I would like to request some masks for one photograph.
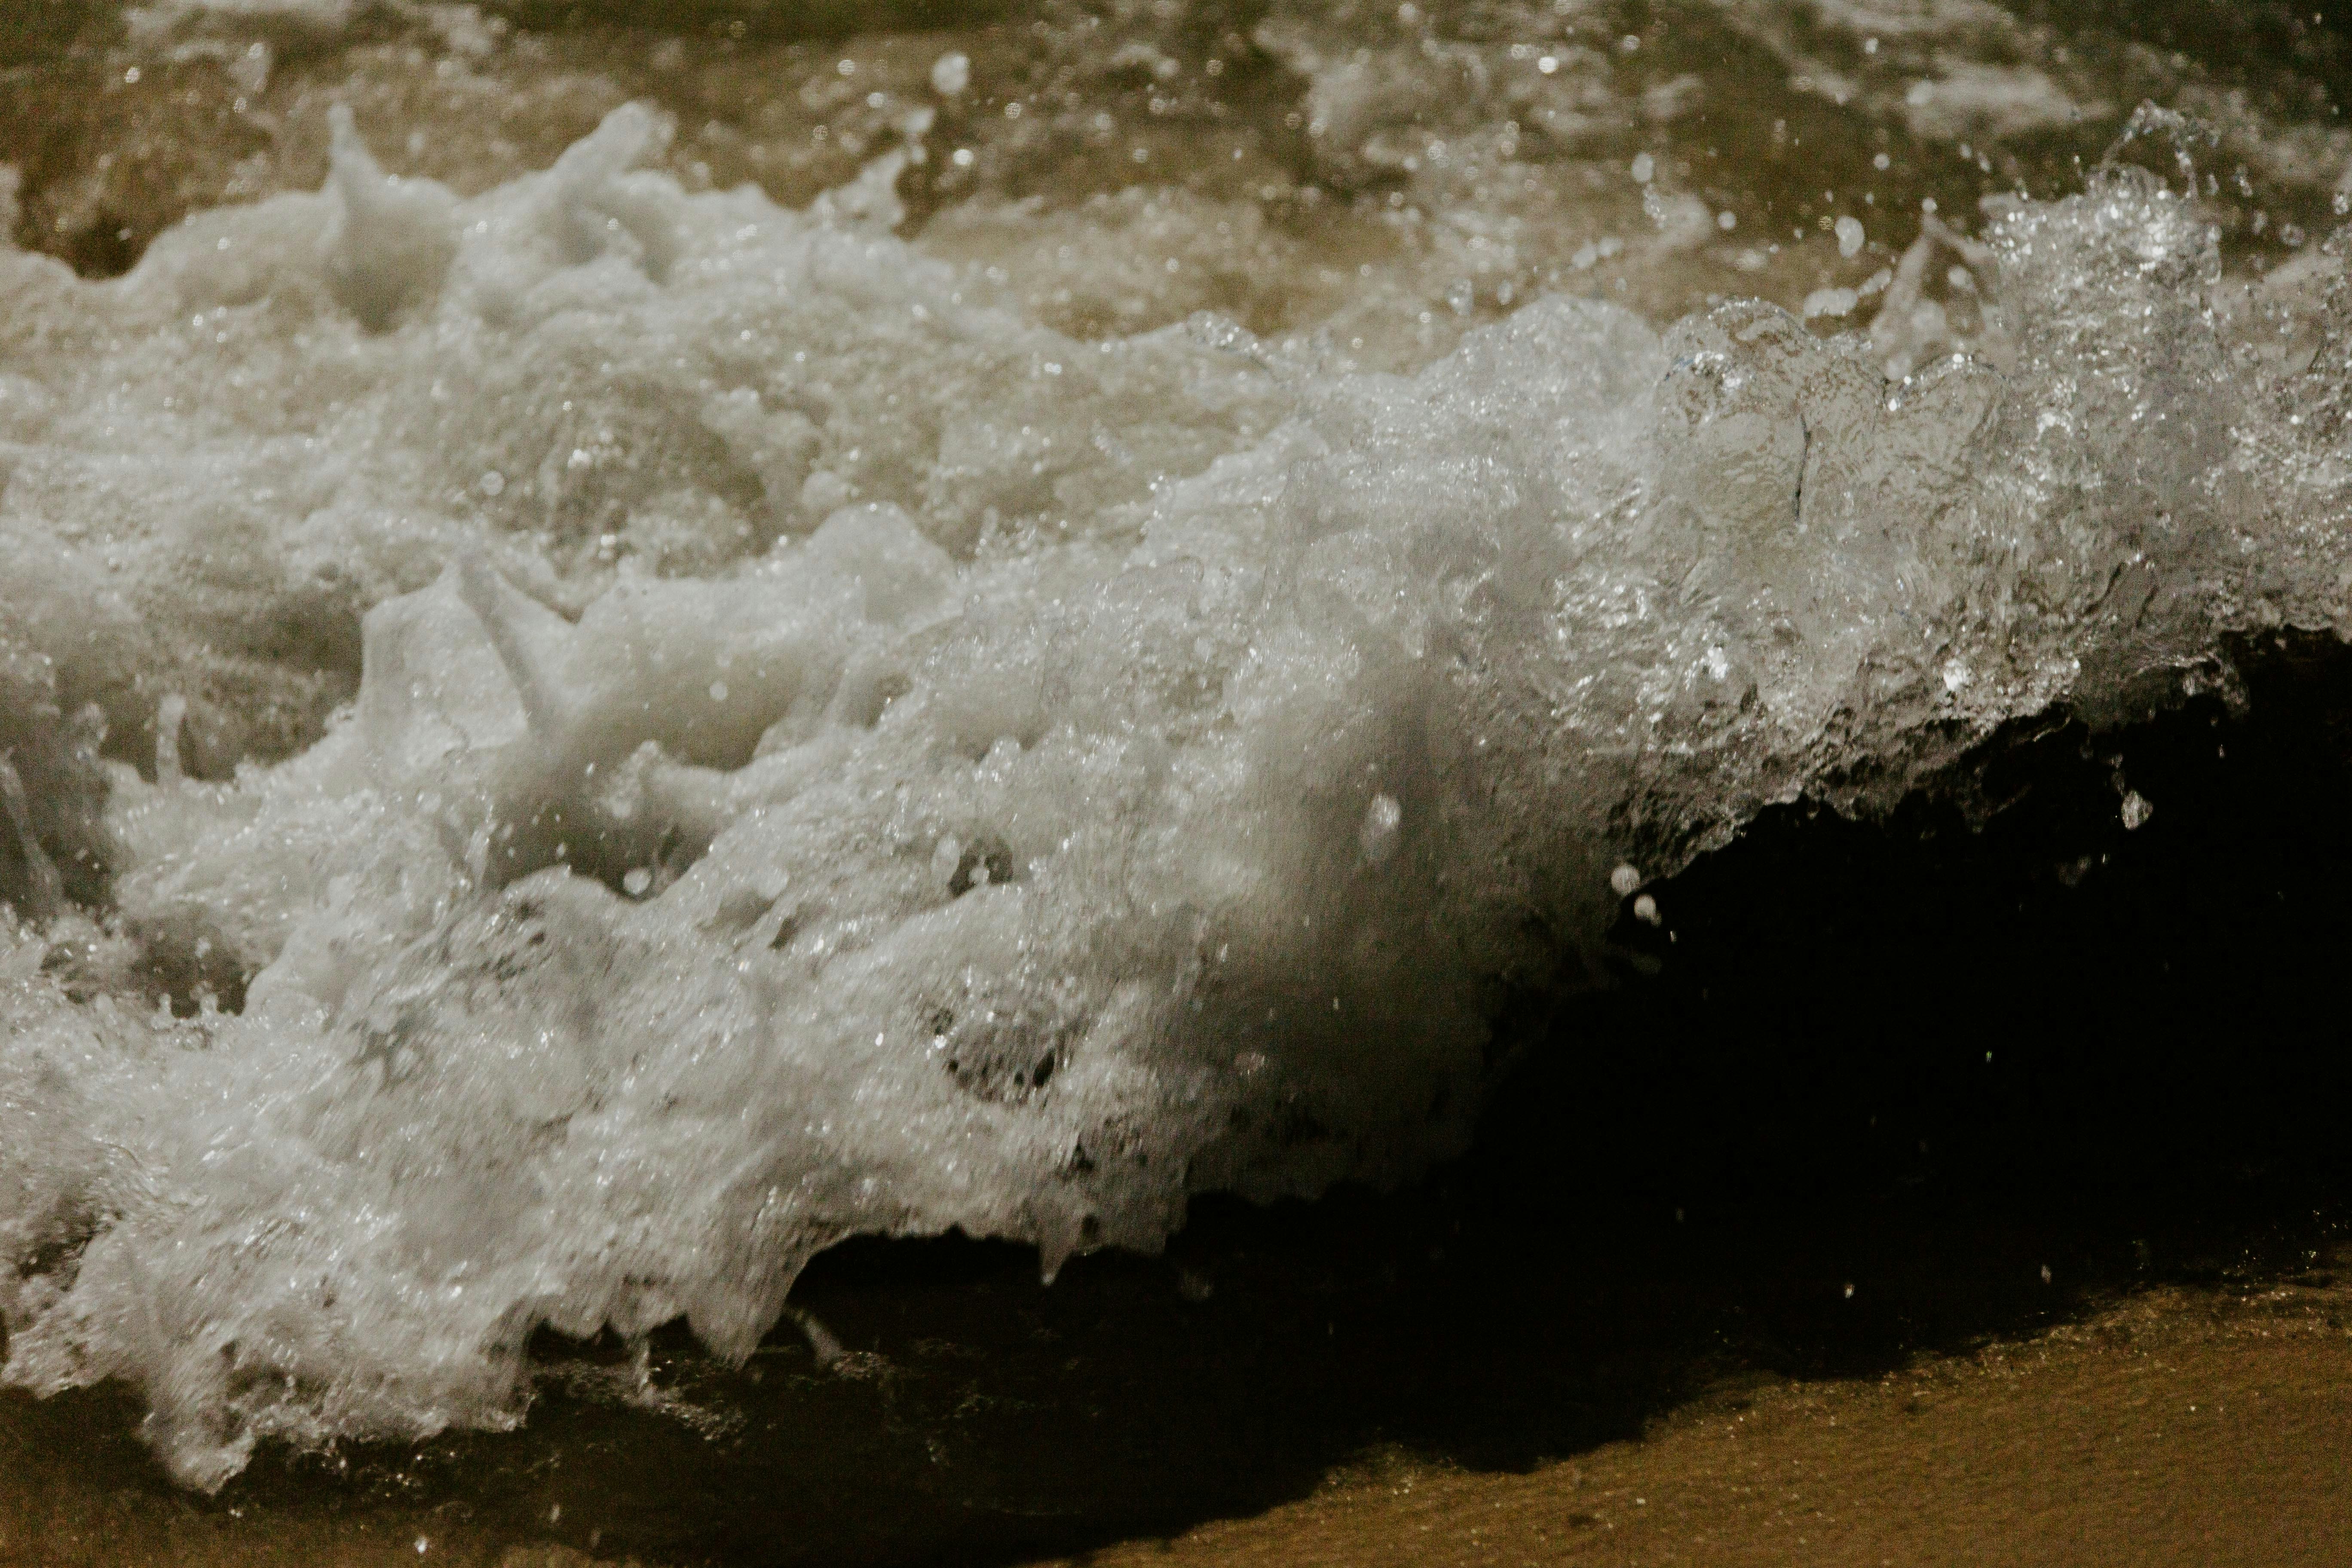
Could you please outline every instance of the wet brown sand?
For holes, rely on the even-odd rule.
[[[1258,1512],[1053,1559],[1098,1568],[1119,1564],[1758,1563],[2342,1564],[2352,1556],[2352,1286],[2309,1272],[2256,1286],[2152,1289],[2032,1337],[1996,1339],[1967,1353],[1925,1356],[1874,1378],[1786,1379],[1756,1373],[1723,1377],[1630,1438],[1518,1470],[1479,1469],[1380,1447],[1334,1466],[1308,1495]],[[477,1520],[460,1498],[388,1498],[331,1514],[207,1506],[87,1465],[88,1450],[29,1452],[22,1409],[9,1408],[0,1457],[0,1560],[12,1564],[380,1564],[435,1562],[562,1568],[621,1560]]]
[[[2287,1286],[2243,1292],[2160,1289],[2032,1340],[1996,1342],[1968,1356],[1929,1358],[1875,1380],[1727,1383],[1659,1421],[1643,1436],[1520,1473],[1484,1473],[1387,1455],[1335,1473],[1315,1495],[1253,1517],[1057,1561],[1105,1568],[1119,1564],[1685,1563],[1690,1564],[2339,1564],[2352,1561],[2352,1301],[2345,1289]]]

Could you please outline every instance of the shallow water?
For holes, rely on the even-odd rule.
[[[1492,1121],[1495,1086],[1542,1084],[1569,1118],[1623,1115],[1625,1035],[1670,1029],[1703,1082],[1681,1121],[1736,1123],[1747,1073],[1824,1026],[1675,1014],[1687,889],[1798,812],[1968,836],[2021,812],[2051,841],[1974,872],[1990,888],[2096,883],[2125,846],[2173,843],[2157,908],[2229,880],[2173,824],[2211,784],[2166,773],[2185,714],[2333,759],[2334,685],[2255,673],[2335,639],[2352,574],[2352,303],[2337,228],[2352,198],[2342,29],[2293,7],[1697,5],[573,8],[179,1],[43,8],[0,24],[0,155],[13,249],[0,251],[0,739],[7,747],[0,1063],[0,1312],[24,1426],[75,1503],[120,1480],[166,1553],[257,1509],[273,1551],[396,1531],[479,1554],[531,1536],[685,1557],[938,1556],[975,1510],[996,1558],[1262,1506],[1380,1436],[1318,1361],[1244,1487],[1180,1454],[1234,1440],[1212,1415],[1150,1416],[1235,1387],[1146,1351],[1072,1395],[1021,1335],[1166,1336],[1209,1275],[1087,1253],[1160,1250],[1208,1194],[1266,1200],[1408,1186],[1472,1147],[1540,1148]],[[1274,1320],[1306,1325],[1386,1231],[1439,1223],[1412,1198],[1368,1220],[1225,1221],[1202,1247],[1264,1253]],[[1985,982],[1842,976],[1916,1100],[1951,1089],[1935,997]],[[1524,1458],[1595,1442],[1680,1396],[1700,1358],[1670,1333],[1585,1426],[1517,1415]],[[844,1238],[959,1232],[1035,1249],[909,1265],[839,1262]],[[2332,1193],[2316,1174],[2237,1206],[2199,1246],[2225,1247]],[[779,1470],[822,1476],[836,1512],[742,1500]],[[1125,1404],[1126,1480],[1070,1420]],[[1210,1309],[1204,1356],[1293,1343]],[[1640,1178],[1592,1165],[1586,1203],[1641,1212]],[[1559,1245],[1516,1210],[1483,1256]],[[1647,1291],[1648,1253],[1602,1250],[1592,1269]],[[1510,1349],[1576,1384],[1588,1347]],[[2182,1002],[2123,1010],[2179,1046]],[[923,1358],[977,1369],[952,1408]],[[221,1503],[159,1500],[154,1462]],[[1055,1307],[1004,1304],[1042,1261]]]

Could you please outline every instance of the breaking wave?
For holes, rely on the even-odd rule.
[[[748,1356],[809,1258],[846,1236],[968,1232],[1072,1252],[1159,1246],[1199,1191],[1310,1195],[1348,1178],[1393,1184],[1460,1150],[1508,1047],[1496,1023],[1510,996],[1599,983],[1606,931],[1627,901],[1774,804],[1809,797],[1868,813],[1929,784],[2006,722],[2057,708],[2105,725],[2231,681],[2225,638],[2279,626],[2342,632],[2352,578],[2352,299],[2341,240],[2251,281],[2226,279],[2197,204],[2138,168],[2109,167],[2064,200],[2006,202],[1977,238],[1924,234],[1909,271],[1957,256],[1984,309],[1969,353],[1863,334],[1824,340],[1775,306],[1731,302],[1659,331],[1610,302],[1536,297],[1412,374],[1388,374],[1205,314],[1150,332],[1079,339],[894,232],[911,142],[803,211],[653,171],[668,123],[632,104],[541,172],[472,195],[383,174],[345,113],[325,189],[193,215],[112,281],[0,250],[0,1297],[9,1383],[43,1393],[118,1378],[144,1391],[156,1449],[187,1483],[217,1488],[268,1438],[308,1445],[519,1422],[533,1330],[637,1335],[681,1315],[719,1356]],[[102,752],[105,735],[153,733],[153,781]],[[2118,784],[2126,822],[2162,808]]]

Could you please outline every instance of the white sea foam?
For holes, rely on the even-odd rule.
[[[1979,353],[1885,382],[1888,341],[1818,339],[1774,308],[1734,303],[1666,331],[1597,301],[1538,299],[1411,377],[1349,374],[1218,321],[1083,342],[976,300],[971,277],[889,233],[892,166],[803,214],[638,169],[667,127],[628,108],[542,174],[471,197],[383,176],[346,123],[326,190],[194,216],[113,283],[0,252],[0,547],[8,552],[6,724],[25,766],[81,782],[8,831],[0,870],[29,916],[63,908],[32,867],[110,858],[121,925],[10,925],[0,959],[0,1296],[10,1382],[44,1392],[119,1377],[144,1391],[156,1447],[187,1482],[216,1487],[268,1436],[308,1444],[520,1420],[530,1331],[641,1332],[681,1314],[719,1354],[747,1355],[809,1256],[846,1235],[964,1231],[1072,1250],[1159,1245],[1195,1191],[1311,1194],[1345,1177],[1395,1182],[1462,1146],[1491,1067],[1496,1003],[1514,988],[1575,984],[1623,898],[1780,800],[1891,801],[2006,721],[2062,703],[2105,721],[2221,675],[2226,631],[2341,625],[2352,570],[2351,350],[2341,255],[2312,256],[2256,292],[2221,283],[2204,224],[2154,176],[2123,170],[2064,202],[2013,205],[1969,258],[1989,302]],[[184,691],[194,749],[290,691],[363,610],[360,697],[307,752],[212,784],[115,772],[98,833],[94,717],[133,727]],[[226,952],[254,974],[242,1009],[173,1019],[131,983],[141,945]]]

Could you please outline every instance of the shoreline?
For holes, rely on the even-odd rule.
[[[2333,1285],[2200,1291],[2165,1287],[2024,1341],[1993,1341],[1971,1355],[1930,1357],[1874,1380],[1728,1383],[1662,1416],[1646,1435],[1520,1473],[1469,1471],[1390,1455],[1334,1476],[1315,1494],[1251,1519],[1209,1522],[1175,1537],[1051,1561],[1060,1565],[1517,1563],[1858,1565],[1948,1563],[2321,1564],[2352,1558],[2352,1292]]]
[[[1997,1335],[1967,1351],[1924,1353],[1877,1375],[1788,1378],[1754,1369],[1728,1372],[1654,1415],[1641,1433],[1518,1468],[1477,1466],[1389,1443],[1345,1458],[1296,1496],[1253,1512],[1027,1560],[1038,1568],[1118,1568],[1122,1564],[1769,1563],[2085,1563],[2302,1564],[2344,1562],[2352,1546],[2352,1294],[2340,1247],[2294,1275],[2204,1286],[2155,1285],[2025,1336]],[[404,1499],[377,1482],[300,1506],[196,1498],[129,1476],[127,1428],[110,1435],[11,1394],[1,1405],[0,1563],[121,1565],[464,1563],[496,1568],[682,1567],[688,1563],[760,1560],[758,1552],[642,1556],[564,1531],[561,1516],[535,1533],[467,1501],[462,1475],[415,1483]],[[562,1448],[527,1431],[510,1439],[549,1472],[561,1468]],[[33,1453],[25,1447],[78,1426],[89,1453]]]

